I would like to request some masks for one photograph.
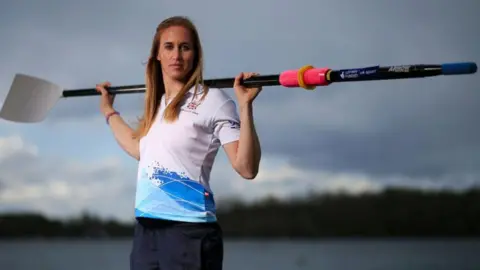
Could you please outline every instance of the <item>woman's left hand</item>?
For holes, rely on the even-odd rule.
[[[260,75],[258,73],[248,72],[243,72],[238,75],[237,75],[235,79],[234,86],[235,92],[240,106],[244,105],[251,104],[261,91],[263,87],[255,87],[249,88],[242,85],[241,84],[241,80],[245,80],[254,76]]]

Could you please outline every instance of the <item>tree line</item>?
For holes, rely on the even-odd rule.
[[[410,189],[391,188],[378,193],[357,195],[339,194],[314,194],[305,198],[288,201],[281,201],[271,198],[252,204],[237,202],[220,203],[226,207],[219,208],[218,217],[226,237],[235,238],[274,238],[278,237],[299,238],[362,237],[480,237],[480,188],[460,192],[448,191],[426,191]],[[133,223],[124,223],[113,220],[102,220],[86,213],[76,218],[64,221],[51,219],[37,213],[8,213],[0,215],[0,238],[106,238],[131,237],[133,233]]]

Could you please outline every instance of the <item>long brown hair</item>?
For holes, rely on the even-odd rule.
[[[208,92],[207,86],[203,85],[203,52],[198,32],[191,20],[186,17],[180,16],[174,16],[162,21],[157,27],[152,43],[150,55],[147,63],[145,81],[146,79],[146,87],[144,103],[144,114],[139,120],[139,124],[134,133],[134,138],[138,139],[146,135],[153,123],[159,109],[162,96],[165,94],[165,88],[161,66],[160,62],[157,59],[160,43],[160,37],[163,31],[168,28],[174,26],[181,26],[187,28],[190,32],[193,39],[195,55],[194,57],[193,68],[185,85],[165,109],[164,118],[167,122],[173,122],[178,119],[178,115],[180,111],[180,103],[186,93],[195,85],[195,90],[194,95],[197,95],[198,86],[202,84],[204,95]]]

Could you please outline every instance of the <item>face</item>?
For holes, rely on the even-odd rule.
[[[195,56],[193,39],[188,29],[180,26],[173,26],[164,30],[161,35],[159,49],[157,58],[161,64],[163,74],[172,79],[183,81],[186,77],[193,67],[194,57]]]

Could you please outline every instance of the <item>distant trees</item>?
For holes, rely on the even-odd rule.
[[[245,205],[238,201],[219,211],[218,216],[226,237],[385,237],[469,236],[480,236],[480,189],[472,189],[464,192],[442,191],[426,191],[390,188],[379,194],[347,195],[312,195],[305,199],[283,202],[270,199],[251,205]],[[131,237],[133,233],[132,224],[125,224],[111,220],[102,220],[84,212],[80,217],[66,221],[52,220],[37,214],[8,214],[0,215],[0,238],[72,237],[77,238]]]

